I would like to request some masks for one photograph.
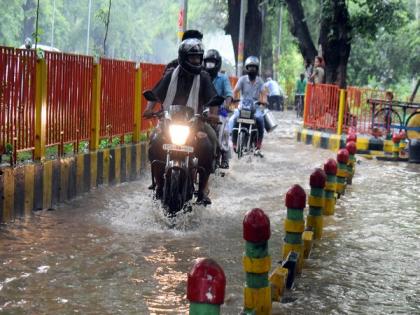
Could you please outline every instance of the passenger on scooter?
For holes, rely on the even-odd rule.
[[[245,68],[248,75],[244,75],[239,78],[233,92],[234,96],[240,91],[240,103],[238,108],[231,117],[229,121],[229,130],[232,136],[233,147],[236,153],[237,139],[237,134],[232,132],[233,128],[237,125],[237,120],[239,116],[239,109],[249,109],[253,108],[256,101],[261,101],[261,103],[266,103],[266,92],[262,78],[258,76],[259,68],[259,59],[254,56],[249,56],[245,62]],[[256,145],[257,149],[255,154],[262,157],[261,149],[264,132],[264,119],[263,112],[259,107],[256,107],[255,118],[258,130],[259,137]]]
[[[202,70],[202,64],[204,51],[201,41],[197,39],[187,39],[180,44],[178,52],[178,56],[179,66],[165,74],[163,78],[158,82],[152,90],[153,95],[157,98],[155,101],[149,99],[146,109],[143,115],[150,118],[158,100],[166,110],[170,105],[182,105],[190,107],[194,109],[195,114],[202,114],[205,105],[210,103],[210,114],[211,118],[218,119],[218,108],[221,103],[208,74]],[[211,172],[214,158],[214,146],[217,145],[217,137],[214,130],[209,124],[206,123],[201,125],[201,129],[197,130],[197,140],[194,145],[194,150],[195,154],[198,159],[198,165],[202,167],[206,170],[205,174],[200,174],[200,178],[197,203],[208,204],[212,202],[206,194],[209,176]],[[162,147],[164,139],[162,134],[157,130],[150,139],[149,154],[149,160],[165,160],[165,154]],[[164,171],[162,168],[161,175],[156,178],[156,195],[158,198],[162,196],[163,188],[163,177]]]
[[[204,66],[205,70],[209,73],[212,80],[215,88],[218,95],[225,98],[225,102],[224,106],[220,107],[219,111],[219,115],[227,117],[228,112],[227,110],[230,106],[233,96],[232,88],[228,77],[225,75],[219,72],[221,68],[222,64],[222,60],[221,56],[218,51],[214,49],[209,49],[206,53],[204,57]],[[220,167],[225,169],[229,168],[228,153],[224,150],[221,149],[222,159]],[[218,131],[223,133],[223,130]]]

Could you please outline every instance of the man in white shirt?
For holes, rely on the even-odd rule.
[[[283,92],[279,84],[270,77],[267,77],[265,85],[264,83],[264,87],[268,93],[268,101],[270,109],[274,110],[283,111]]]

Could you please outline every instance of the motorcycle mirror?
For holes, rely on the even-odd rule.
[[[151,90],[147,90],[143,92],[143,96],[147,99],[145,100],[152,101],[158,101],[156,97],[152,91]]]

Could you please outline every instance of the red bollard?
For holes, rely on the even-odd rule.
[[[353,133],[349,133],[351,134],[348,134],[346,139],[346,143],[348,143],[352,141],[356,143],[357,141],[357,134]]]
[[[268,273],[271,268],[271,258],[268,251],[268,241],[271,235],[270,224],[270,220],[263,210],[255,208],[246,213],[243,223],[243,237],[246,241],[245,246],[245,253],[243,257],[243,265],[246,276],[246,284],[244,290],[244,311],[240,314],[246,314],[267,315],[271,314],[271,291],[268,278]]]
[[[306,228],[308,228],[314,232],[314,239],[321,239],[322,235],[323,227],[323,218],[322,213],[324,205],[324,189],[326,181],[326,175],[323,169],[317,168],[310,176],[310,188],[311,186],[310,194],[308,198],[309,211],[306,222]]]
[[[352,183],[352,179],[354,175],[355,171],[355,166],[356,160],[355,155],[357,150],[356,145],[357,144],[353,141],[351,141],[346,144],[346,148],[349,153],[349,158],[347,166],[348,166],[348,171],[347,184],[351,185]]]
[[[337,172],[337,190],[338,198],[344,193],[346,186],[346,181],[348,174],[347,165],[349,158],[349,152],[345,149],[340,149],[337,154],[338,169]]]
[[[335,198],[337,178],[336,179],[337,169],[337,164],[334,159],[330,158],[324,165],[324,170],[327,176],[325,188],[325,195],[323,215],[334,215],[335,211],[335,206],[336,198]]]
[[[224,302],[226,279],[223,269],[214,260],[207,258],[203,258],[198,260],[188,274],[187,287],[187,298],[190,302],[189,315],[196,315],[204,314],[208,315],[220,315],[220,307]]]

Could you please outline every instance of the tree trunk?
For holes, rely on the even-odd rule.
[[[234,50],[236,65],[237,63],[238,50],[239,32],[240,10],[240,6],[241,0],[229,0],[228,3],[228,21],[226,27],[225,25],[225,30],[226,34],[230,34],[231,36],[232,41]]]
[[[24,13],[23,30],[22,35],[23,33],[22,43],[27,37],[32,38],[33,38],[33,34],[35,33],[35,23],[36,9],[37,5],[35,0],[26,0],[22,7]]]
[[[248,0],[248,11],[246,15],[245,24],[245,38],[244,57],[245,59],[250,56],[255,56],[260,57],[261,53],[262,35],[262,18],[261,13],[258,6],[260,1],[258,0]]]
[[[342,88],[346,88],[346,74],[348,59],[350,54],[351,46],[350,42],[351,38],[350,36],[351,28],[349,21],[349,15],[345,1],[346,0],[329,0],[324,2],[322,9],[322,16],[319,43],[322,47],[323,55],[326,66],[325,70],[326,74],[326,82],[336,84]]]
[[[245,32],[244,55],[245,60],[250,55],[259,57],[261,53],[262,31],[262,22],[261,13],[258,7],[260,0],[248,0],[248,8],[245,20]],[[226,34],[231,34],[235,55],[235,59],[237,63],[239,32],[240,10],[240,0],[228,0],[228,22],[225,28]]]
[[[264,77],[273,76],[273,47],[272,34],[274,18],[273,15],[273,10],[267,10],[267,8],[264,8],[262,17],[263,21],[263,33],[261,53],[261,75]]]
[[[288,10],[293,20],[293,22],[290,28],[291,33],[298,39],[298,43],[300,51],[304,59],[312,62],[317,54],[317,50],[314,45],[313,41],[311,37],[304,13],[302,5],[300,0],[286,0]]]

